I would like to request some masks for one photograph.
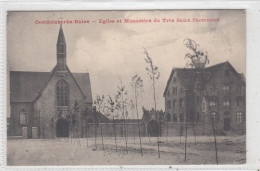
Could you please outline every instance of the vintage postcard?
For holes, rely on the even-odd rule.
[[[7,166],[60,166],[83,165],[87,166],[100,165],[232,165],[246,164],[246,127],[246,10],[239,10],[123,10],[115,11],[7,11],[7,86],[8,90],[7,135]]]

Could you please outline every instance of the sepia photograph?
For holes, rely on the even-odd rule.
[[[41,166],[145,165],[231,165],[246,164],[246,10],[200,10],[155,10],[67,11],[8,11],[7,16],[7,93],[7,166]]]

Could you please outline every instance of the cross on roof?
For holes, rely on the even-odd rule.
[[[61,11],[60,16],[60,18],[59,18],[61,21],[60,28],[62,28],[62,20],[64,19]]]
[[[64,19],[61,11],[60,16],[61,21],[63,19]]]

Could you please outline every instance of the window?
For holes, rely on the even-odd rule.
[[[173,122],[177,122],[177,115],[175,113],[173,116]]]
[[[173,102],[173,107],[177,106],[176,105],[176,99],[174,99]]]
[[[180,122],[184,122],[184,114],[182,112],[180,115]]]
[[[171,121],[171,117],[169,113],[167,113],[167,121],[170,122]]]
[[[27,124],[28,119],[26,111],[23,109],[22,110],[20,113],[20,124]]]
[[[169,99],[167,102],[167,108],[170,109],[171,107],[171,103]]]
[[[240,96],[239,95],[236,99],[236,105],[239,106],[244,106],[245,102],[244,101],[244,97]]]
[[[177,87],[175,85],[173,88],[173,94],[177,94]]]
[[[209,106],[217,106],[218,104],[218,98],[215,96],[210,96],[209,99]]]
[[[181,98],[179,102],[180,103],[180,107],[183,107],[184,105],[183,103],[183,99]]]
[[[236,117],[236,122],[238,123],[242,123],[243,121],[243,113],[241,112],[237,112]]]
[[[64,80],[59,80],[56,86],[56,94],[57,106],[68,106],[69,90],[68,83]]]
[[[211,112],[209,116],[210,122],[212,122],[216,123],[218,118],[217,116],[217,112],[213,112],[215,111]]]
[[[230,106],[231,101],[230,103],[230,97],[229,96],[225,96],[223,101],[223,105],[226,106]]]
[[[230,85],[228,84],[224,84],[223,86],[223,90],[226,91],[230,90]]]

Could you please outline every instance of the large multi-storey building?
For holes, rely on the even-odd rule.
[[[211,130],[213,124],[216,128],[217,133],[225,133],[232,132],[245,134],[246,108],[245,98],[246,96],[246,87],[245,78],[243,74],[237,72],[229,62],[225,62],[203,69],[181,68],[174,68],[171,73],[164,92],[165,104],[165,110],[167,121],[177,125],[183,123],[188,123],[188,125],[200,125],[199,133],[207,134],[207,130]]]

